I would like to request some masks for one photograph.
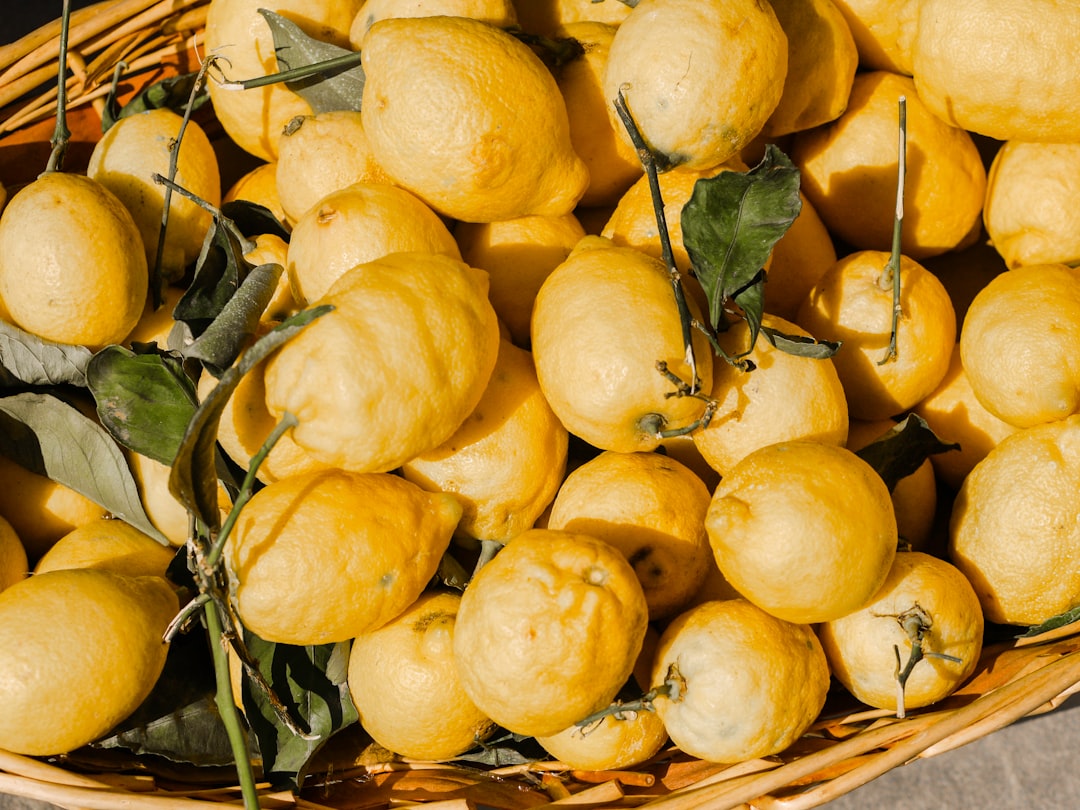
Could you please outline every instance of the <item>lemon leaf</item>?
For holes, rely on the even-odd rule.
[[[82,387],[86,386],[86,368],[93,353],[84,346],[53,343],[26,332],[0,319],[0,365],[6,373],[7,380],[30,385],[71,385]]]
[[[106,131],[120,119],[155,109],[168,109],[183,115],[187,109],[195,83],[200,80],[198,71],[164,78],[147,86],[121,107],[117,103],[115,95],[115,87],[111,88],[106,100],[102,115],[102,132]],[[191,108],[194,112],[209,101],[209,93],[204,83],[197,91]]]
[[[856,454],[866,461],[878,472],[891,491],[901,479],[915,472],[930,455],[960,448],[958,443],[946,443],[935,434],[924,419],[916,414],[909,414],[877,439],[858,450]]]
[[[773,346],[789,354],[817,359],[832,357],[840,348],[841,342],[820,341],[804,335],[789,335],[769,326],[762,326],[760,332]]]
[[[238,199],[223,203],[220,209],[223,216],[229,219],[234,223],[241,233],[248,237],[254,237],[261,234],[272,234],[277,236],[287,243],[290,238],[290,233],[280,220],[269,209],[262,205],[248,200]]]
[[[1015,637],[1017,638],[1027,638],[1037,636],[1042,634],[1068,625],[1080,620],[1080,604],[1069,610],[1045,621],[1038,625],[1029,627],[1025,632]]]
[[[268,696],[245,677],[242,688],[244,711],[257,741],[263,764],[263,776],[277,789],[299,790],[310,760],[331,736],[358,721],[359,716],[351,697],[346,680],[349,644],[345,642],[313,646],[296,646],[265,641],[246,629],[243,642],[278,699],[307,733],[300,737],[280,719]]]
[[[112,514],[164,544],[168,544],[167,539],[151,522],[144,511],[136,484],[120,447],[107,431],[71,405],[48,393],[26,392],[0,398],[0,453],[31,470],[80,493]]]
[[[308,74],[297,78],[283,78],[286,87],[301,96],[316,113],[344,110],[359,111],[365,80],[358,53],[311,37],[292,21],[268,9],[258,9],[272,31],[278,67],[284,72],[300,71]]]
[[[799,191],[800,174],[790,159],[774,145],[768,144],[760,164],[745,172],[724,171],[713,177],[697,180],[690,198],[681,210],[683,240],[696,274],[704,288],[709,304],[709,322],[715,328],[720,328],[724,304],[732,299],[743,308],[751,325],[751,335],[754,339],[764,306],[762,270],[775,244],[786,232],[801,210]]]
[[[197,407],[197,395],[194,383],[184,371],[181,359],[169,352],[158,352],[155,346],[138,353],[120,346],[110,346],[96,353],[88,364],[87,375],[88,386],[96,401],[97,412],[102,424],[121,445],[168,466],[175,457],[186,427]]]
[[[242,247],[236,234],[214,217],[196,262],[193,278],[187,289],[178,301],[173,311],[174,319],[185,324],[194,338],[200,336],[226,306],[250,269],[250,264],[244,260]]]

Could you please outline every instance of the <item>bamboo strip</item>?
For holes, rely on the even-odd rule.
[[[211,803],[181,796],[174,797],[160,793],[143,794],[55,783],[48,783],[0,772],[0,792],[64,806],[73,806],[90,810],[206,810],[213,808],[242,807],[242,802]]]
[[[89,39],[84,45],[84,49],[92,53],[101,50],[130,35],[147,34],[161,35],[161,26],[157,24],[175,14],[179,8],[207,1],[205,0],[161,0],[157,5],[120,25],[103,32],[96,37]]]
[[[12,43],[0,46],[0,70],[4,69],[52,40],[57,40],[61,29],[60,18],[38,28]],[[81,24],[87,18],[100,13],[107,7],[112,4],[115,0],[102,0],[102,1],[82,9],[74,11],[71,16],[71,26]]]

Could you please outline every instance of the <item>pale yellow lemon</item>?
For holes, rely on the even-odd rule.
[[[15,530],[7,520],[0,518],[0,591],[24,579],[29,572],[29,565],[25,549]]]
[[[276,161],[259,164],[242,175],[226,190],[222,197],[222,203],[243,200],[260,205],[268,209],[284,226],[288,226],[277,187],[276,174]]]
[[[129,576],[164,576],[175,554],[175,549],[161,543],[122,520],[111,518],[102,518],[79,527],[58,540],[35,564],[34,573],[71,568],[95,568]]]
[[[414,0],[404,3],[399,0],[365,0],[355,18],[350,29],[350,44],[359,51],[364,36],[372,24],[383,19],[404,17],[449,16],[468,17],[499,27],[510,27],[517,23],[516,10],[511,0]]]
[[[614,2],[607,0],[596,2],[592,0],[515,0],[515,6],[519,23],[526,33],[544,35],[556,35],[560,27],[579,22],[598,22],[617,26],[630,14],[631,6],[618,0]]]
[[[640,710],[628,710],[618,715],[608,715],[597,721],[584,725],[575,724],[555,734],[535,738],[545,751],[558,761],[574,769],[589,770],[615,770],[631,768],[647,761],[660,752],[669,739],[662,719],[656,711]]]

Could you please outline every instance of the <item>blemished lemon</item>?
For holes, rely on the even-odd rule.
[[[643,588],[651,621],[666,619],[678,612],[701,586],[712,556],[703,522],[711,500],[707,487],[690,469],[666,455],[651,452],[621,453],[606,451],[580,465],[565,478],[552,505],[547,527],[592,535],[611,544],[626,556]]]
[[[78,526],[102,517],[106,514],[106,510],[85,496],[66,486],[29,470],[5,456],[0,455],[0,515],[11,524],[22,541],[29,559],[33,564],[57,540]]]
[[[175,160],[175,183],[215,207],[220,206],[222,193],[217,155],[206,133],[197,121],[183,122],[182,116],[168,109],[158,108],[119,119],[94,146],[86,171],[87,176],[111,190],[131,213],[139,229],[149,266],[155,266],[161,233],[166,187],[153,181],[154,173],[168,177],[171,163]],[[199,255],[213,218],[210,212],[182,195],[170,192],[168,219],[160,270],[166,279],[177,280]],[[177,141],[183,125],[183,138]]]
[[[457,223],[453,232],[464,261],[471,266],[486,270],[489,275],[489,298],[500,319],[507,328],[515,345],[527,348],[530,344],[530,328],[533,306],[538,290],[551,271],[565,260],[586,233],[578,218],[572,213],[556,217],[546,216],[531,216],[489,223]]]
[[[427,252],[442,254],[455,259],[461,258],[457,244],[444,222],[423,202],[408,190],[384,183],[362,182],[352,184],[322,197],[295,223],[288,246],[286,271],[297,301],[305,306],[322,297],[342,274],[359,264],[377,259],[392,253]]]
[[[742,595],[761,608],[785,620],[802,623],[826,622],[864,606],[884,581],[896,552],[898,537],[896,521],[888,487],[870,465],[846,448],[812,441],[794,441],[768,445],[747,455],[723,478],[713,495],[705,524],[717,564],[730,584]]]
[[[984,620],[976,593],[961,571],[945,560],[917,551],[898,553],[884,584],[868,605],[843,617],[820,625],[817,630],[832,673],[857,699],[870,706],[894,711],[930,706],[951,694],[973,673],[982,649]],[[911,654],[914,642],[902,623],[908,622],[920,634],[924,657],[911,670],[904,687],[902,705],[898,697],[897,652],[903,669]]]
[[[572,148],[565,105],[554,78],[534,51],[511,34],[479,20],[447,16],[385,19],[373,24],[361,44],[365,77],[362,106],[363,126],[376,160],[396,182],[414,192],[440,214],[465,221],[487,222],[529,215],[559,215],[571,212],[588,186],[588,170]]]
[[[788,41],[788,67],[780,100],[761,131],[769,139],[814,127],[836,119],[845,111],[858,63],[858,50],[847,21],[832,0],[769,0]]]
[[[549,406],[541,390],[530,353],[504,340],[501,344],[495,366],[478,405],[445,443],[402,464],[402,476],[427,490],[453,493],[461,503],[464,511],[456,532],[469,538],[504,541],[531,527],[553,500],[564,477],[568,451],[568,433]]]
[[[574,769],[591,770],[613,770],[629,768],[647,761],[660,752],[669,738],[659,713],[646,710],[628,711],[617,717],[608,715],[597,721],[584,726],[575,724],[553,735],[536,737],[536,741],[556,760]]]
[[[923,461],[915,471],[896,482],[891,491],[900,542],[915,550],[923,550],[928,545],[935,520],[937,505],[937,481],[931,457]],[[853,420],[849,425],[848,439],[845,446],[852,451],[858,452],[890,431],[897,424],[891,419],[877,420]]]
[[[847,21],[858,50],[860,66],[872,70],[884,70],[906,75],[912,75],[912,53],[918,12],[919,0],[831,0]]]
[[[801,172],[802,188],[833,235],[857,249],[889,250],[892,242],[898,172],[899,98],[906,97],[906,167],[901,243],[903,252],[915,260],[948,251],[966,243],[978,229],[986,188],[986,170],[971,134],[938,118],[922,101],[911,78],[886,71],[871,71],[855,76],[845,113],[825,126],[795,134],[789,154]]]
[[[936,477],[954,490],[958,489],[966,476],[1002,439],[1020,429],[992,415],[976,398],[961,361],[960,343],[954,347],[947,374],[937,388],[915,406],[914,412],[925,420],[932,431],[944,442],[959,444],[958,448],[930,456]]]
[[[375,160],[363,130],[361,114],[354,110],[338,110],[296,117],[284,128],[278,142],[278,154],[275,171],[275,179],[278,196],[287,221],[293,225],[313,206],[329,194],[356,183],[388,183],[389,179]]]
[[[79,527],[58,540],[37,562],[34,568],[35,575],[54,570],[77,568],[95,568],[133,577],[142,576],[164,576],[176,550],[161,543],[122,520],[110,518],[102,518]]]
[[[432,578],[462,513],[454,496],[427,492],[395,475],[383,473],[362,474],[330,469],[278,480],[258,491],[242,510],[226,546],[226,567],[234,581],[236,609],[245,626],[264,640],[300,645],[331,643],[346,640],[384,625],[416,600]]]
[[[222,197],[222,203],[243,200],[266,207],[284,227],[288,227],[284,210],[281,203],[276,180],[276,162],[260,163],[241,176],[228,188]]]
[[[963,323],[960,338],[961,361],[975,396],[991,414],[1017,427],[1025,427],[1066,417],[1080,409],[1080,359],[1075,351],[1080,335],[1080,270],[1061,264],[1021,266],[996,276],[972,300]]]
[[[295,23],[311,37],[347,48],[350,26],[364,0],[212,0],[208,7],[202,47],[205,53],[220,57],[219,69],[227,80],[236,82],[280,72],[272,31],[258,9],[264,9],[277,13]],[[280,82],[246,90],[227,88],[212,77],[207,86],[216,117],[232,141],[245,151],[268,162],[276,161],[278,140],[283,129],[294,116],[312,114],[312,108],[303,98]]]
[[[1080,7],[1070,0],[923,0],[918,4],[918,16],[912,48],[912,69],[917,89],[929,109],[943,120],[970,131],[1000,140],[1039,141],[1065,143],[1075,140],[1080,106],[1080,68],[1073,57],[1080,35]]]
[[[473,703],[460,685],[453,655],[453,639],[460,597],[457,593],[432,591],[422,595],[403,612],[380,628],[359,635],[352,642],[348,672],[349,690],[360,717],[360,723],[378,744],[404,757],[432,761],[452,759],[484,741],[494,729],[494,724]]]
[[[1013,141],[1002,145],[994,157],[990,168],[983,218],[991,242],[1009,267],[1034,264],[1061,263],[1075,266],[1080,260],[1080,143],[1026,143]]]
[[[795,321],[817,339],[841,342],[841,347],[832,358],[845,391],[851,418],[874,420],[895,416],[914,406],[936,388],[946,373],[956,337],[956,321],[952,303],[942,283],[920,263],[902,254],[900,261],[900,315],[897,325],[895,357],[882,363],[889,345],[893,311],[893,288],[891,280],[882,284],[882,274],[891,257],[884,251],[856,251],[838,260],[820,279],[800,308]]]
[[[736,599],[706,602],[680,615],[667,626],[660,639],[653,670],[654,687],[672,680],[677,686],[677,692],[656,698],[655,705],[672,741],[685,753],[710,762],[735,763],[775,754],[787,748],[809,728],[823,708],[829,685],[829,673],[823,649],[809,626],[782,621],[741,598]]]
[[[532,348],[541,387],[556,414],[571,433],[600,449],[624,452],[653,449],[659,445],[664,430],[689,427],[702,416],[706,402],[693,396],[674,397],[675,385],[657,370],[657,362],[666,363],[667,370],[690,385],[693,376],[685,357],[682,330],[668,272],[661,261],[632,248],[617,247],[602,237],[585,237],[566,260],[547,277],[536,298],[531,329]],[[696,329],[692,337],[701,390],[709,391],[712,381],[712,350]],[[692,312],[700,314],[693,300],[688,300]]]
[[[555,734],[609,704],[631,675],[648,626],[645,597],[631,566],[617,549],[589,535],[546,529],[531,529],[512,539],[476,573],[462,596],[452,644],[461,684],[478,707],[501,726],[513,732],[531,736]]]
[[[0,593],[0,698],[6,710],[0,715],[0,748],[31,756],[48,756],[66,753],[96,740],[129,715],[146,699],[163,669],[168,648],[162,635],[178,610],[178,598],[170,585],[161,577],[128,577],[96,569],[67,569],[32,576]]]
[[[0,517],[0,591],[24,579],[29,574],[29,565],[25,549],[15,530],[8,521]]]
[[[774,246],[769,258],[764,294],[766,311],[789,321],[796,320],[799,307],[821,277],[837,260],[837,252],[831,235],[811,202],[800,191],[801,205],[800,213]]]
[[[585,50],[581,56],[562,65],[556,70],[555,75],[567,109],[572,145],[589,170],[589,186],[579,201],[579,206],[606,206],[616,204],[622,195],[643,173],[641,160],[633,146],[614,129],[614,123],[608,113],[609,100],[604,93],[603,79],[611,44],[617,29],[614,25],[592,21],[578,21],[560,27],[556,36],[573,38]]]
[[[973,584],[987,621],[1018,625],[1037,625],[1080,604],[1080,577],[1073,562],[1080,551],[1080,532],[1075,516],[1080,508],[1080,414],[1020,430],[1002,440],[967,475],[956,497],[950,519],[949,554],[952,561]]]
[[[831,357],[819,359],[795,356],[773,346],[765,336],[759,334],[752,351],[745,357],[755,365],[752,371],[746,371],[726,362],[714,364],[711,397],[719,403],[708,426],[691,434],[703,458],[723,477],[744,457],[754,450],[772,443],[800,439],[843,445],[848,437],[848,408],[844,390]],[[741,355],[749,349],[750,330],[746,320],[740,320],[718,336],[719,345],[731,356]],[[805,330],[785,320],[766,314],[761,323],[788,335],[809,337]]]
[[[646,143],[670,164],[693,168],[714,167],[732,158],[760,132],[780,100],[788,67],[788,40],[769,3],[748,0],[641,0],[619,26],[610,48],[603,86],[605,97],[612,102],[622,93],[632,116]],[[613,106],[610,113],[622,137],[629,138]]]
[[[516,10],[511,0],[415,0],[405,4],[397,0],[365,0],[355,18],[350,29],[350,42],[355,50],[359,50],[364,36],[371,25],[382,19],[406,17],[449,16],[466,17],[479,20],[500,28],[510,27],[517,23]]]
[[[265,373],[266,405],[276,420],[289,411],[300,421],[292,432],[294,441],[323,463],[361,472],[387,471],[444,443],[460,426],[479,402],[495,365],[500,337],[497,317],[487,298],[487,274],[449,257],[431,253],[397,253],[360,265],[345,273],[317,303],[334,306],[269,358]]]
[[[148,286],[148,267],[141,237],[131,213],[110,190],[83,175],[49,171],[21,189],[9,201],[0,220],[0,295],[11,319],[18,327],[47,340],[70,344],[82,344],[94,349],[122,341],[139,320],[145,305]]]
[[[555,35],[564,26],[579,22],[598,22],[617,26],[630,14],[631,6],[622,2],[595,2],[591,0],[528,0],[515,4],[519,23],[525,31],[532,34]]]

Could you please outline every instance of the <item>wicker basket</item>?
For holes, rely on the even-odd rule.
[[[817,723],[783,755],[726,766],[695,760],[670,747],[632,771],[583,773],[556,762],[539,762],[499,769],[472,768],[454,764],[382,761],[344,733],[330,741],[299,796],[261,788],[264,808],[379,808],[421,803],[431,808],[489,807],[510,810],[569,804],[603,807],[711,808],[807,808],[819,806],[915,759],[934,756],[982,737],[1021,718],[1049,711],[1080,688],[1080,631],[1067,627],[1031,639],[987,638],[981,661],[971,681],[945,701],[900,719],[886,712],[864,709],[839,692],[831,697]],[[73,15],[68,60],[74,75],[68,85],[69,165],[83,165],[101,132],[100,115],[115,63],[124,59],[130,66],[120,90],[122,100],[153,81],[197,69],[200,36],[209,0],[107,0]],[[189,768],[92,751],[41,760],[0,751],[0,792],[75,808],[181,810],[244,805],[230,771]],[[54,121],[59,23],[54,22],[0,49],[0,175],[9,187],[32,180],[47,160]],[[239,177],[253,162],[229,144],[210,113],[208,131],[227,156],[223,163],[223,182]]]

